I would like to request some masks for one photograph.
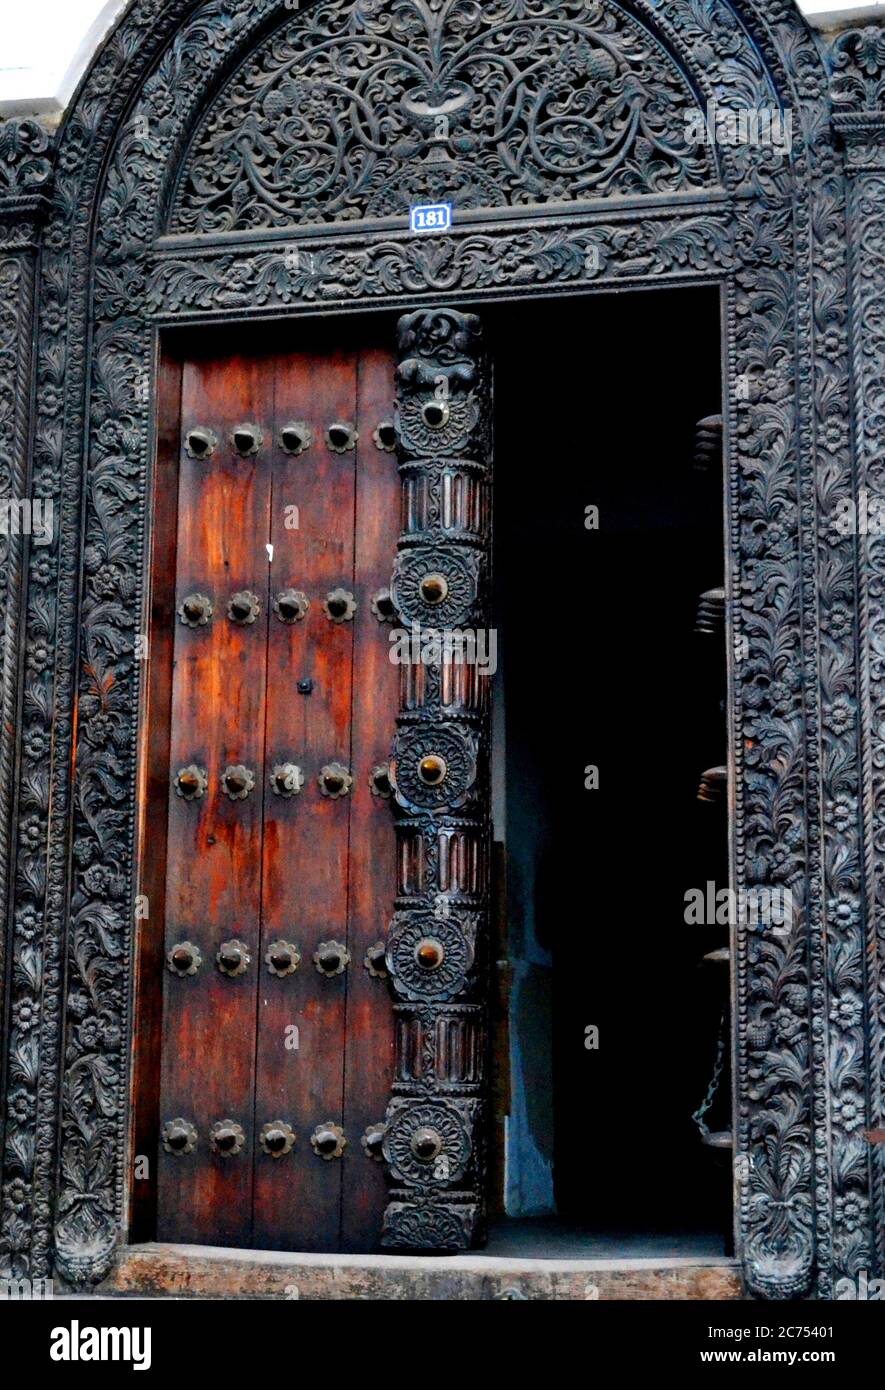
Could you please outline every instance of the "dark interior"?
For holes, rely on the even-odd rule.
[[[509,1044],[495,1050],[522,1095],[522,1122],[511,1116],[505,1194],[511,1219],[535,1220],[540,1230],[585,1232],[633,1254],[646,1240],[650,1253],[729,1250],[731,1154],[704,1146],[692,1118],[711,1080],[729,967],[700,966],[703,955],[728,944],[727,927],[685,925],[685,894],[689,889],[728,885],[726,808],[697,800],[701,772],[726,762],[725,644],[694,632],[699,595],[724,583],[723,488],[719,461],[710,474],[693,467],[696,422],[721,410],[720,307],[716,291],[678,290],[593,297],[566,305],[536,304],[500,312],[492,321],[496,408],[496,612],[503,692],[498,691],[496,838],[506,840],[506,953],[510,962]],[[731,1128],[728,1063],[708,1123],[714,1131]],[[599,767],[599,790],[584,788],[588,766]],[[585,528],[586,508],[599,507],[599,530]],[[598,1050],[584,1046],[589,1026],[599,1028]],[[548,1187],[531,1175],[552,1169]]]

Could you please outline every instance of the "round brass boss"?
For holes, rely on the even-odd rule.
[[[420,583],[420,593],[423,600],[429,604],[436,605],[444,601],[450,592],[448,582],[444,576],[438,573],[431,573],[424,576]]]
[[[418,774],[422,782],[428,786],[439,786],[445,779],[447,775],[447,765],[445,759],[438,755],[431,754],[421,759],[418,766]]]

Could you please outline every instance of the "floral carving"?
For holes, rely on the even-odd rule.
[[[430,8],[420,0],[397,0],[391,7],[353,0],[316,5],[273,34],[240,68],[201,121],[171,221],[175,230],[203,233],[386,216],[407,211],[410,202],[452,200],[462,209],[705,187],[716,180],[708,148],[686,141],[687,111],[695,104],[688,81],[661,44],[628,13],[605,0],[553,0],[542,4],[505,0],[479,6],[468,0],[448,0]]]
[[[9,119],[0,123],[0,198],[45,191],[52,176],[52,161],[50,151],[50,138],[45,128],[34,120]]]
[[[832,70],[830,93],[836,111],[847,110],[857,115],[873,113],[885,107],[885,30],[875,24],[859,30],[849,30],[838,36],[833,44],[830,59]]]

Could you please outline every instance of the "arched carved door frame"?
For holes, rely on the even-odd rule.
[[[874,319],[878,300],[863,276],[871,212],[882,211],[878,120],[885,47],[866,32],[844,38],[826,61],[789,0],[674,0],[665,10],[648,0],[594,0],[589,10],[644,26],[667,82],[676,68],[699,99],[790,109],[795,123],[790,163],[752,147],[720,152],[719,179],[688,192],[622,192],[618,196],[485,207],[467,196],[449,237],[423,242],[392,218],[197,234],[165,231],[189,136],[212,98],[260,36],[301,21],[282,0],[135,0],[89,69],[53,147],[34,123],[12,122],[0,158],[0,273],[6,278],[0,363],[14,474],[30,470],[35,496],[53,499],[59,524],[50,547],[9,546],[4,633],[4,727],[0,744],[1,867],[12,903],[1,1257],[17,1274],[58,1272],[79,1285],[101,1279],[125,1235],[136,884],[133,861],[141,675],[136,640],[143,630],[156,339],[160,328],[376,308],[479,307],[484,301],[667,285],[719,284],[724,299],[730,617],[740,659],[732,658],[733,886],[789,883],[801,910],[793,934],[777,939],[740,929],[735,942],[736,1102],[740,1252],[749,1291],[766,1298],[832,1294],[835,1278],[882,1263],[882,1154],[862,1137],[884,1117],[878,987],[884,940],[865,919],[864,896],[875,903],[877,758],[859,717],[858,682],[875,695],[879,655],[863,599],[858,666],[856,543],[833,526],[855,486],[849,432],[846,176],[828,105],[827,70],[834,68],[842,131],[854,149],[855,313]],[[386,8],[438,25],[459,0],[400,0],[393,6],[341,4],[367,26]],[[855,384],[861,404],[861,458],[875,466],[875,400],[864,403],[863,384],[876,376],[858,341]],[[542,24],[553,0],[499,0]],[[10,711],[19,710],[23,752],[17,765]]]

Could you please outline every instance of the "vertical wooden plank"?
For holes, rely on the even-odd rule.
[[[321,794],[318,778],[322,768],[335,762],[349,768],[354,624],[330,621],[322,602],[333,589],[354,590],[355,452],[332,452],[325,435],[332,423],[354,423],[356,409],[356,357],[338,351],[328,355],[294,354],[278,359],[274,461],[272,589],[275,595],[291,588],[306,593],[311,605],[304,620],[290,625],[270,618],[266,767],[292,763],[304,772],[304,790],[289,800],[274,793],[269,776],[265,794],[264,878],[255,1128],[282,1119],[297,1135],[294,1151],[277,1159],[259,1152],[255,1159],[254,1236],[257,1247],[320,1251],[338,1248],[342,1165],[351,1161],[353,1135],[348,1135],[347,1157],[324,1159],[311,1148],[311,1133],[327,1120],[341,1125],[346,972],[328,977],[318,971],[313,956],[322,942],[346,944],[349,796],[332,799]],[[302,959],[296,973],[275,979],[267,968],[265,954],[278,939],[297,946]],[[312,447],[298,456],[287,455],[279,445],[279,433],[289,421],[307,421],[313,433]],[[293,527],[290,506],[298,507],[298,530]],[[298,1049],[291,1048],[296,1027]]]
[[[187,938],[202,952],[202,963],[196,974],[179,978],[166,970],[161,1122],[182,1117],[194,1124],[199,1136],[196,1151],[184,1156],[160,1152],[159,1239],[244,1245],[251,1243],[252,1131],[259,930],[265,703],[271,422],[273,379],[264,360],[235,358],[187,363],[183,373],[182,433],[205,424],[219,437],[211,458],[197,461],[181,450],[176,608],[189,593],[210,597],[215,611],[208,625],[190,628],[176,619],[170,775],[192,763],[208,770],[209,788],[200,800],[186,801],[169,788],[166,951]],[[210,1151],[210,1128],[229,1119],[245,1130],[245,1148],[236,1156],[224,1157]],[[223,941],[243,940],[253,956],[247,971],[234,979],[221,974],[215,959]],[[242,763],[254,773],[257,787],[246,800],[230,801],[220,785],[225,766]],[[248,421],[260,425],[268,440],[253,458],[238,457],[228,438],[234,427]],[[232,594],[246,589],[262,597],[261,617],[243,627],[229,620],[226,607]]]
[[[380,424],[393,421],[394,359],[392,350],[372,349],[362,352],[359,365],[356,527],[356,566],[355,687],[353,719],[353,788],[350,810],[350,898],[348,945],[352,958],[347,985],[344,1124],[350,1143],[343,1175],[342,1250],[360,1252],[379,1248],[387,1188],[384,1166],[360,1142],[369,1127],[383,1125],[393,1077],[393,1011],[386,974],[373,976],[366,965],[367,953],[386,938],[395,874],[396,838],[390,800],[373,793],[370,780],[374,768],[387,764],[399,709],[399,671],[390,661],[390,623],[380,621],[371,609],[372,598],[389,587],[396,550],[401,490],[395,453],[379,449],[373,435]]]

